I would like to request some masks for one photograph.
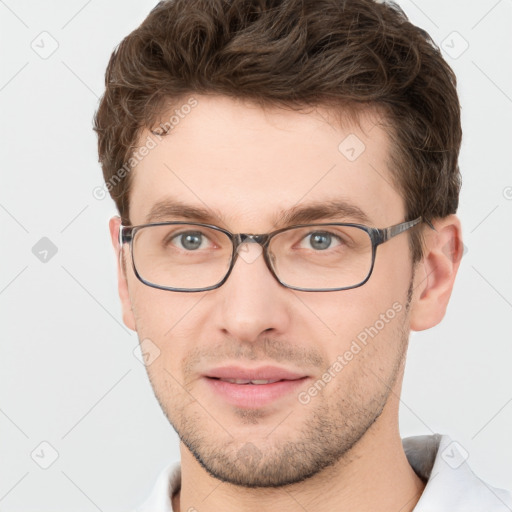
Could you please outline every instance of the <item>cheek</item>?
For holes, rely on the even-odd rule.
[[[300,298],[306,307],[307,315],[302,316],[304,323],[311,329],[315,324],[318,328],[317,333],[323,332],[337,344],[339,343],[341,348],[351,339],[355,337],[366,328],[378,321],[381,315],[386,313],[397,301],[401,303],[403,294],[403,288],[394,282],[395,290],[380,283],[374,283],[370,286],[371,279],[361,287],[344,291],[314,294]]]
[[[388,281],[388,276],[375,273],[366,284],[361,287],[349,290],[300,297],[310,312],[314,312],[315,317],[311,316],[311,320],[305,319],[301,329],[309,333],[325,351],[325,357],[332,372],[341,371],[345,376],[341,380],[347,380],[361,382],[360,374],[369,364],[376,372],[394,365],[398,354],[402,352],[404,339],[407,335],[407,319],[406,304],[408,281],[402,275]],[[314,325],[318,326],[315,330],[311,329]]]
[[[162,295],[164,293],[171,293],[149,288],[142,284],[135,284],[135,294],[132,287],[131,299],[133,311],[139,337],[152,337],[159,339],[172,327],[173,317],[172,313],[173,309],[169,304],[169,298]]]
[[[331,365],[336,364],[336,368],[342,376],[338,381],[339,387],[347,386],[353,393],[362,392],[372,394],[382,388],[383,383],[390,382],[390,376],[395,374],[399,369],[401,361],[404,355],[408,336],[407,323],[407,312],[398,300],[380,307],[375,305],[355,312],[357,319],[341,331],[336,346],[336,350],[332,350],[330,356]]]
[[[195,305],[200,300],[199,296],[193,297],[200,294],[186,294],[152,288],[142,283],[131,273],[128,280],[130,299],[139,337],[143,335],[147,337],[155,337],[155,339],[162,339],[168,337],[179,324],[185,320],[189,321],[189,313],[192,312]]]
[[[200,302],[205,293],[188,294],[178,293],[151,288],[137,281],[131,284],[130,294],[137,333],[141,344],[145,343],[156,352],[158,356],[148,368],[148,373],[156,378],[161,379],[161,375],[166,372],[170,372],[181,381],[180,375],[181,373],[180,364],[185,355],[193,349],[197,340],[201,339],[199,331],[205,323],[197,316],[200,312]]]

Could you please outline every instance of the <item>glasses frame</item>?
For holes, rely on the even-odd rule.
[[[272,274],[279,284],[287,288],[300,291],[315,292],[341,291],[361,287],[368,281],[372,274],[375,262],[377,247],[406,231],[419,224],[425,222],[433,229],[432,225],[421,217],[384,228],[377,228],[355,223],[338,223],[334,222],[326,223],[300,224],[286,227],[264,234],[252,234],[244,233],[234,234],[227,230],[218,226],[202,223],[182,221],[173,221],[134,225],[121,225],[119,231],[120,255],[121,257],[123,245],[129,243],[133,270],[138,279],[145,285],[162,290],[184,292],[198,292],[216,289],[223,285],[230,275],[238,257],[238,247],[244,243],[257,243],[262,246],[265,263]],[[275,236],[290,229],[306,227],[321,227],[324,226],[343,226],[359,228],[368,234],[372,244],[372,259],[370,269],[365,279],[358,284],[339,288],[320,288],[316,289],[295,287],[282,282],[273,269],[268,252],[270,240]],[[133,240],[137,231],[146,227],[162,225],[186,225],[206,227],[224,233],[232,241],[232,251],[230,265],[224,278],[216,284],[208,287],[198,288],[175,288],[158,285],[145,280],[139,273],[136,267],[133,248]]]

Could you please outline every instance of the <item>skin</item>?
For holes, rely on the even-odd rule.
[[[146,368],[160,406],[180,437],[182,491],[172,499],[174,511],[301,511],[306,510],[411,511],[425,487],[409,465],[402,448],[398,425],[399,400],[409,332],[434,327],[444,316],[461,257],[461,224],[455,215],[434,221],[435,231],[425,227],[425,257],[413,267],[406,233],[398,236],[378,248],[374,272],[365,286],[338,292],[301,292],[282,287],[269,272],[256,244],[247,245],[248,259],[239,258],[227,282],[216,290],[192,293],[163,291],[146,286],[135,277],[130,261],[117,269],[124,323],[143,340],[148,338],[160,349],[160,356]],[[347,121],[342,128],[330,119],[328,110],[319,109],[300,112],[275,108],[269,110],[221,96],[194,95],[199,104],[135,167],[130,195],[130,223],[143,224],[152,205],[168,196],[212,211],[212,222],[235,233],[265,233],[274,230],[276,213],[300,205],[341,197],[365,211],[374,227],[386,227],[405,220],[404,201],[391,183],[388,138],[376,115],[362,115],[360,126]],[[201,376],[208,368],[231,364],[253,368],[270,363],[309,376],[300,389],[261,408],[233,407],[212,391]],[[349,347],[358,334],[377,320],[397,301],[402,310],[306,405],[297,400],[297,393],[308,389]],[[365,143],[366,150],[352,163],[337,148],[348,134],[355,134]],[[110,220],[111,238],[119,261],[119,217]],[[121,256],[129,258],[129,246],[125,246]],[[140,138],[141,144],[150,133],[144,131]]]

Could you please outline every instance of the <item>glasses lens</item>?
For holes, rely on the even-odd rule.
[[[147,283],[163,287],[186,289],[206,288],[217,284],[224,278],[229,268],[232,252],[232,244],[230,238],[224,233],[218,230],[192,224],[178,224],[174,225],[147,226],[136,230],[133,240],[133,258],[135,267],[141,279]]]
[[[307,289],[331,289],[356,286],[364,281],[370,272],[372,263],[372,243],[369,234],[363,229],[351,226],[324,225],[289,229],[275,236],[271,241],[269,247],[270,259],[276,274],[283,283],[289,286]]]

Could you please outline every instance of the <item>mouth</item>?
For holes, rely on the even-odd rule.
[[[269,365],[256,368],[248,368],[232,365],[214,368],[205,373],[206,377],[242,384],[254,383],[255,384],[265,384],[282,380],[296,380],[305,377],[304,373]]]
[[[276,382],[280,382],[288,380],[293,380],[291,379],[251,379],[253,380],[247,379],[235,379],[211,377],[207,377],[214,379],[234,384],[245,385],[251,384],[256,385],[261,385],[272,384]],[[301,380],[299,379],[292,379],[295,380]]]
[[[311,377],[284,369],[269,367],[257,369],[247,369],[236,367],[225,367],[215,369],[204,375],[204,379],[213,395],[215,400],[220,400],[226,404],[242,408],[260,408],[269,404],[296,396],[298,388],[303,385]]]

